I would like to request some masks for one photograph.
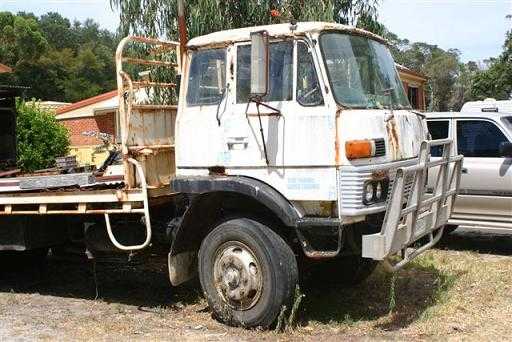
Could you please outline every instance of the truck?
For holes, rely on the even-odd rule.
[[[116,53],[120,135],[118,174],[106,171],[112,164],[93,173],[9,178],[0,180],[0,250],[34,251],[82,242],[90,255],[97,256],[107,253],[142,253],[150,247],[167,255],[170,281],[175,287],[197,276],[214,317],[227,324],[248,327],[271,327],[282,310],[290,309],[301,272],[308,265],[329,265],[330,277],[349,282],[362,281],[380,261],[388,271],[396,271],[440,240],[458,190],[462,157],[451,154],[452,139],[430,140],[424,114],[411,110],[385,39],[354,27],[322,22],[294,22],[216,32],[186,41],[186,33],[176,42],[130,35],[121,41]],[[437,177],[431,193],[426,193],[427,176],[435,168]],[[442,150],[441,157],[430,161],[430,149],[435,147]]]

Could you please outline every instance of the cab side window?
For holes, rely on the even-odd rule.
[[[457,121],[457,141],[458,153],[462,154],[466,157],[473,157],[496,158],[500,158],[499,147],[502,142],[507,142],[508,140],[498,127],[492,122],[480,120]]]
[[[323,98],[314,64],[313,57],[306,43],[302,42],[297,42],[297,100],[301,105],[308,106],[323,105]]]
[[[449,137],[449,120],[437,120],[435,121],[427,121],[428,128],[433,140],[444,139]],[[435,146],[431,148],[431,155],[434,157],[441,157],[443,150],[443,146]]]
[[[195,52],[192,58],[189,75],[187,97],[187,105],[210,105],[217,104],[223,97],[226,85],[226,66],[225,68],[226,53],[224,49],[212,49],[208,50],[202,50]]]
[[[270,44],[270,64],[269,93],[262,99],[265,101],[288,101],[292,100],[293,86],[293,45],[291,41],[284,41]],[[241,103],[248,102],[250,93],[250,63],[251,45],[238,46],[237,53],[237,76],[236,97],[237,103]]]

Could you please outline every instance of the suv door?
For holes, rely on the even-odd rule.
[[[511,141],[495,122],[484,119],[456,119],[456,130],[457,152],[464,155],[464,159],[459,197],[457,198],[456,207],[451,219],[482,221],[493,223],[500,222],[512,228],[512,160],[500,156],[499,147],[501,143]]]

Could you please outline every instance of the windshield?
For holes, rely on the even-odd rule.
[[[330,32],[320,35],[320,44],[331,84],[336,101],[341,105],[352,108],[360,108],[381,109],[385,108],[404,109],[409,109],[410,105],[403,89],[402,84],[395,67],[394,61],[387,47],[380,43],[362,36],[343,34],[335,32]]]

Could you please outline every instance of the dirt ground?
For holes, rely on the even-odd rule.
[[[461,230],[447,237],[438,248],[427,253],[393,278],[379,269],[363,284],[355,288],[326,289],[322,287],[303,289],[305,296],[299,313],[298,326],[281,333],[227,327],[213,320],[197,285],[191,284],[185,287],[171,288],[168,282],[164,260],[155,260],[151,268],[134,265],[121,265],[114,262],[97,264],[96,270],[99,296],[96,300],[96,290],[91,263],[84,259],[66,260],[56,257],[50,258],[46,268],[28,269],[16,273],[5,272],[0,275],[0,341],[9,340],[179,340],[238,341],[309,340],[313,341],[358,340],[509,340],[512,329],[512,235],[492,235]]]

